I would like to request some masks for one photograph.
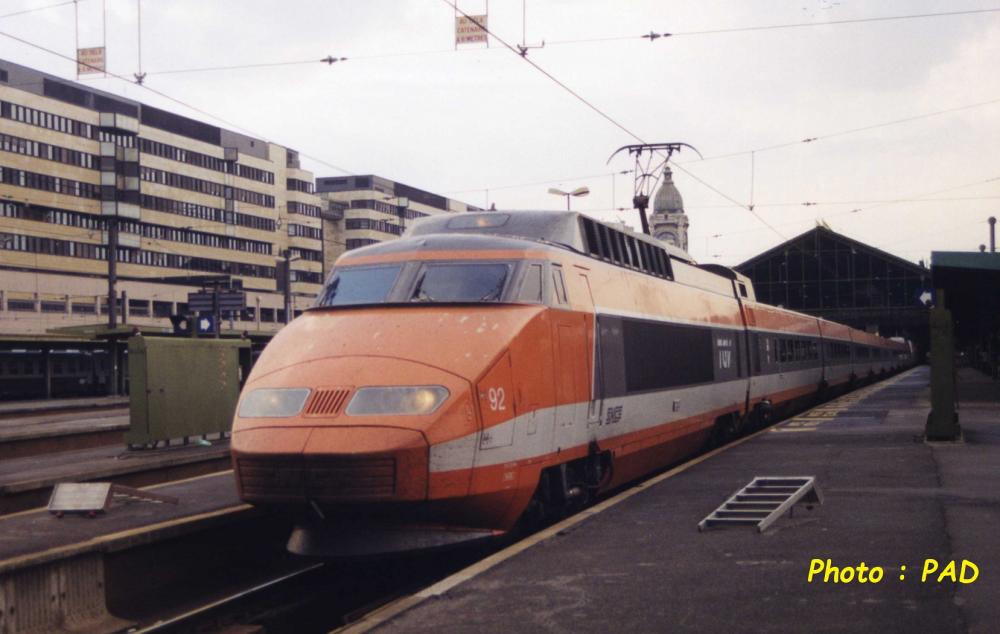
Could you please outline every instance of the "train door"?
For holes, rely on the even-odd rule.
[[[587,418],[588,426],[600,424],[603,416],[604,404],[604,389],[601,363],[602,355],[600,344],[599,327],[593,294],[587,274],[579,271],[578,277],[589,301],[588,312],[592,315],[593,323],[587,330],[587,349],[585,353],[588,358],[588,380],[590,384],[590,401],[588,407]]]
[[[589,398],[589,386],[588,377],[589,355],[587,349],[586,317],[584,313],[569,310],[569,303],[562,266],[553,264],[551,268],[554,308],[551,321],[553,350],[555,401],[555,428],[554,441],[556,450],[586,440],[577,428],[586,416],[586,409]]]
[[[554,383],[552,329],[550,323],[552,310],[546,310],[526,325],[520,335],[510,345],[514,401],[518,416],[516,435],[519,442],[525,443],[540,454],[551,446],[554,423]],[[539,262],[526,265],[520,295],[521,300],[542,304],[550,304],[553,290],[545,279],[549,272],[545,263]]]
[[[742,327],[737,336],[737,348],[736,352],[738,367],[738,376],[746,378],[743,400],[743,409],[745,414],[748,408],[753,381],[754,353],[759,354],[759,350],[753,350],[751,336],[748,329],[752,324],[753,318],[743,301],[748,295],[745,285],[733,279],[733,289],[737,302],[741,319]],[[756,362],[758,375],[759,373],[759,357]]]

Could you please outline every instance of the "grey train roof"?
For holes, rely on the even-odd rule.
[[[455,233],[450,234],[432,233],[425,235],[414,235],[407,232],[406,239],[386,241],[347,251],[342,257],[346,260],[356,257],[375,255],[385,255],[417,251],[464,250],[474,251],[505,250],[525,250],[539,247],[538,242],[532,239],[520,238],[516,236],[463,234]],[[557,245],[551,245],[547,248],[556,249]]]
[[[588,252],[581,221],[582,213],[569,211],[491,211],[477,213],[443,214],[422,218],[412,223],[403,236],[408,238],[436,234],[463,233],[470,234],[486,234],[544,241],[565,246],[582,253]],[[674,259],[693,264],[693,260],[688,253],[676,247],[643,234],[627,231],[613,225],[586,216],[589,221],[601,224],[616,232],[623,233],[664,250]]]

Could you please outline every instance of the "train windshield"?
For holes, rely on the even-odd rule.
[[[511,265],[499,263],[438,263],[426,265],[420,272],[409,300],[413,302],[499,302],[510,274]]]
[[[330,306],[381,303],[385,301],[402,267],[400,264],[391,266],[363,267],[350,267],[339,269],[326,285],[319,297],[316,306]]]

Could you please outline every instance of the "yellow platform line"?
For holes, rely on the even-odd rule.
[[[415,593],[397,599],[367,614],[357,621],[333,630],[330,634],[360,634],[370,631],[429,599],[438,597],[464,582],[468,581],[526,550],[626,500],[650,487],[654,486],[723,452],[736,447],[762,434],[777,431],[774,427],[761,430],[706,453],[692,460],[642,482],[635,486],[520,541]],[[903,378],[914,370],[910,370],[879,384],[879,389]],[[810,428],[787,431],[814,431]]]
[[[413,594],[395,600],[369,613],[357,621],[332,631],[338,634],[358,634],[369,631],[428,599],[439,596],[526,550],[592,517],[617,505],[631,497],[719,454],[742,444],[770,430],[764,429],[706,453],[645,481],[526,538]]]
[[[824,423],[836,420],[835,416],[827,417],[828,412],[837,414],[849,410],[851,406],[870,396],[896,383],[918,369],[919,365],[891,378],[883,380],[876,384],[841,396],[834,400],[806,411],[774,426],[770,431],[774,433],[781,433],[815,431]]]

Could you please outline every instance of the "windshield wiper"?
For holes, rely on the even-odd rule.
[[[498,281],[494,288],[485,295],[481,297],[479,301],[494,301],[499,300],[505,281],[505,277],[501,277]]]
[[[418,288],[414,295],[410,300],[412,302],[431,302],[435,301],[432,297],[423,290]]]

